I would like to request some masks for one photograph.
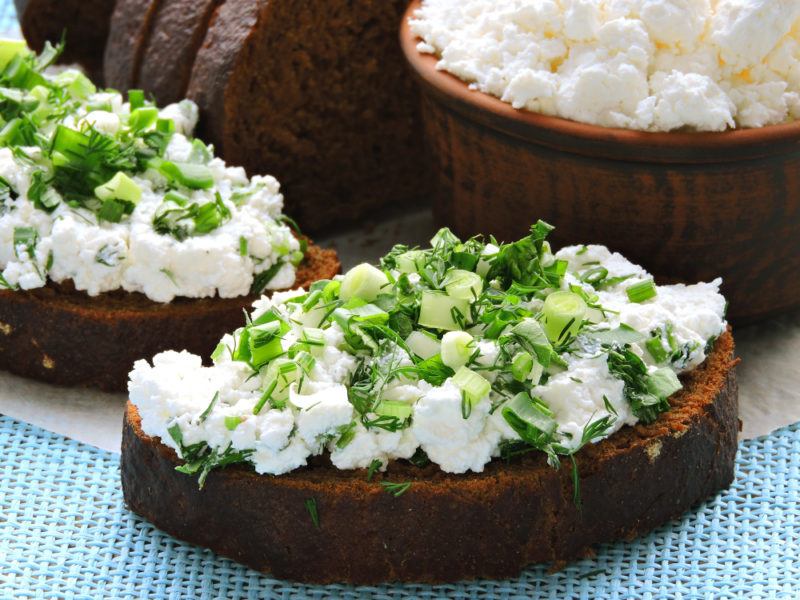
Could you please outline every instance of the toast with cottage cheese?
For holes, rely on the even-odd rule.
[[[688,285],[656,285],[645,269],[600,245],[569,246],[553,252],[545,238],[553,228],[540,220],[527,237],[509,244],[477,237],[464,241],[442,228],[425,249],[396,245],[377,265],[360,264],[339,277],[256,300],[243,325],[222,338],[205,367],[200,356],[187,352],[167,352],[136,362],[130,376],[122,461],[123,485],[128,506],[167,531],[279,576],[313,582],[444,581],[466,578],[514,576],[529,562],[568,560],[587,553],[592,544],[638,534],[677,515],[731,481],[737,429],[733,344],[718,281]]]
[[[684,390],[669,400],[672,408],[652,424],[625,428],[597,445],[585,448],[577,457],[582,507],[575,507],[570,462],[564,459],[559,470],[550,469],[542,455],[523,455],[508,462],[492,461],[482,473],[459,475],[445,474],[432,465],[422,468],[401,460],[367,480],[367,470],[340,471],[322,457],[297,471],[278,477],[258,475],[250,467],[234,466],[210,474],[202,490],[193,478],[174,471],[182,462],[172,449],[143,433],[135,405],[128,403],[123,432],[121,474],[125,501],[129,508],[174,537],[202,546],[278,578],[315,583],[372,584],[391,581],[446,582],[477,578],[500,579],[515,577],[529,564],[542,562],[555,564],[592,555],[595,544],[617,540],[630,540],[676,518],[702,500],[728,486],[733,481],[738,425],[732,336],[724,333],[704,365],[686,376]],[[411,482],[410,489],[399,498],[387,493],[381,482]],[[318,526],[307,508],[312,500]]]
[[[0,289],[0,370],[57,385],[87,387],[113,392],[125,392],[129,372],[135,361],[171,349],[187,349],[206,356],[215,348],[221,334],[240,324],[243,312],[256,297],[179,299],[167,304],[156,302],[139,293],[109,292],[93,297],[76,290],[68,283],[50,285],[25,292]],[[297,269],[296,284],[306,286],[316,280],[333,277],[341,268],[335,251],[309,245],[304,262]]]

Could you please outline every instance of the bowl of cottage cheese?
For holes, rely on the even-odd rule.
[[[435,214],[463,236],[487,231],[501,239],[516,239],[534,214],[561,224],[555,243],[564,244],[585,240],[612,245],[646,266],[663,282],[704,279],[722,274],[731,317],[738,322],[761,318],[800,305],[800,172],[800,3],[780,0],[414,0],[400,29],[404,53],[422,88],[426,136],[438,174]]]

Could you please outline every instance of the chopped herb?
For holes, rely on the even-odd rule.
[[[220,394],[218,390],[214,395],[211,401],[205,410],[201,414],[199,417],[199,422],[203,423],[209,416],[219,400]]]
[[[377,459],[373,459],[369,466],[367,474],[367,481],[371,481],[375,473],[381,468],[383,464],[381,460]]]
[[[384,489],[386,491],[395,497],[398,497],[404,494],[411,486],[412,482],[395,483],[383,481],[379,483]]]
[[[161,268],[159,271],[165,275],[175,286],[177,286],[177,282],[174,273],[170,270],[166,268]]]
[[[316,501],[313,497],[305,500],[304,505],[310,516],[315,528],[319,529],[320,527],[318,511]]]

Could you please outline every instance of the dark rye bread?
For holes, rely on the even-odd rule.
[[[104,81],[106,86],[125,92],[130,89],[136,87],[144,48],[149,36],[153,21],[162,0],[117,0],[111,18],[108,37],[104,52]]]
[[[115,0],[15,0],[15,5],[22,32],[29,46],[36,52],[41,51],[46,41],[56,44],[66,31],[66,49],[60,60],[63,64],[80,64],[97,84],[102,82],[103,51],[109,31],[109,23]]]
[[[195,56],[203,40],[210,21],[215,9],[224,0],[162,0],[155,15],[149,36],[144,46],[138,80],[147,83],[147,92],[152,95],[158,104],[164,105],[179,101],[185,97]]]
[[[50,284],[46,287],[29,291],[0,291],[0,369],[53,384],[98,388],[105,391],[124,391],[133,362],[169,349],[186,350],[208,357],[224,334],[243,324],[243,309],[250,306],[256,297],[193,299],[180,298],[168,304],[157,303],[138,293],[114,292],[92,297],[63,285]],[[306,259],[298,269],[296,286],[306,286],[319,279],[332,277],[340,271],[340,264],[335,252],[310,245]]]
[[[201,111],[200,136],[214,144],[228,162],[244,166],[250,172],[270,172],[280,180],[288,198],[287,210],[310,232],[341,223],[354,222],[383,208],[406,208],[411,202],[422,201],[429,186],[418,114],[419,97],[404,63],[396,36],[406,0],[228,0],[217,9],[193,65],[187,96],[197,102]],[[152,83],[143,77],[139,84],[147,90]]]
[[[211,472],[203,489],[198,491],[196,478],[175,472],[178,459],[172,450],[142,433],[136,408],[129,402],[124,422],[120,474],[126,503],[134,511],[175,537],[204,546],[275,577],[307,582],[369,584],[387,581],[445,582],[464,579],[516,577],[529,563],[556,563],[591,555],[594,544],[619,539],[632,539],[672,519],[733,481],[738,428],[734,344],[730,331],[721,336],[705,364],[683,377],[684,389],[669,400],[673,409],[651,424],[628,427],[577,455],[583,510],[575,508],[569,460],[555,472],[538,452],[508,462],[492,461],[481,474],[449,475],[432,465],[421,470],[401,460],[391,464],[387,472],[367,483],[365,470],[339,471],[322,458],[309,466],[279,477],[261,476],[242,466]],[[401,497],[392,497],[377,483],[382,480],[413,482]],[[320,526],[316,528],[304,503],[314,498]]]

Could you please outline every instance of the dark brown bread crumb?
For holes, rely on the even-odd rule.
[[[28,291],[0,291],[0,368],[16,374],[54,384],[97,388],[107,391],[122,391],[126,390],[128,375],[134,362],[166,350],[185,350],[208,357],[222,336],[243,324],[243,310],[251,305],[255,297],[192,299],[179,298],[169,304],[155,303],[142,294],[119,291],[92,297],[63,285],[50,284],[46,287]],[[339,272],[340,264],[335,252],[310,245],[306,260],[298,269],[295,287],[306,286],[319,279],[330,278]]]
[[[109,33],[104,53],[103,65],[105,85],[118,90],[123,93],[137,86],[143,50],[148,39],[153,20],[157,12],[161,0],[117,0],[110,22]]]
[[[102,83],[102,67],[103,51],[109,31],[109,23],[115,0],[15,0],[16,11],[23,34],[29,46],[37,52],[41,51],[47,40],[54,44],[60,41],[63,33],[66,32],[66,50],[59,61],[64,64],[80,63],[96,83]]]
[[[387,472],[367,483],[365,470],[340,471],[323,458],[291,473],[276,477],[256,475],[251,468],[239,466],[211,472],[203,489],[198,491],[196,478],[175,472],[178,459],[172,450],[143,434],[135,407],[129,402],[123,430],[121,475],[125,501],[132,510],[178,538],[195,543],[280,578],[319,583],[371,584],[386,581],[444,582],[464,579],[516,577],[526,565],[543,561],[558,564],[590,554],[595,543],[636,537],[682,514],[685,510],[732,483],[738,430],[734,345],[731,333],[725,333],[703,365],[683,378],[686,387],[671,399],[672,409],[653,424],[625,427],[610,438],[583,450],[578,456],[583,510],[575,508],[569,461],[563,460],[561,470],[552,470],[538,452],[507,462],[493,460],[481,474],[444,474],[433,464],[421,470],[401,460],[391,464]],[[378,484],[382,480],[413,482],[408,492],[394,498]],[[313,497],[320,518],[317,529],[304,503]]]

